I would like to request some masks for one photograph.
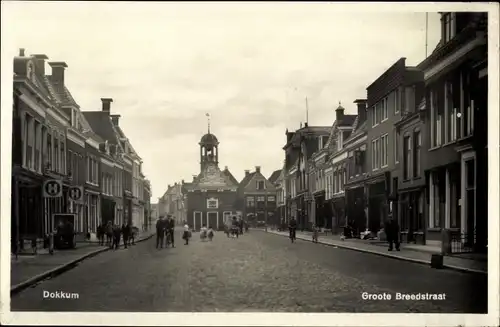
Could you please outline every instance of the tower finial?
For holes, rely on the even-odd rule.
[[[208,128],[208,134],[210,134],[210,114],[208,113],[206,113]]]

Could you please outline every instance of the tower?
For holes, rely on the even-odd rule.
[[[200,147],[200,159],[201,171],[203,171],[208,164],[216,165],[217,167],[219,160],[218,162],[219,154],[218,147],[219,143],[217,137],[210,132],[210,121],[208,121],[208,130],[207,134],[203,135],[199,143]]]

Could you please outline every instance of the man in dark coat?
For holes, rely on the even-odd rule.
[[[127,223],[127,225],[123,224],[121,229],[121,233],[123,234],[124,247],[127,248],[128,246],[130,234],[130,227]]]
[[[156,248],[163,248],[163,241],[165,233],[164,232],[164,226],[163,217],[160,217],[156,224]]]
[[[121,235],[121,229],[119,225],[115,225],[113,229],[113,244],[112,248],[116,250],[119,246]]]
[[[172,216],[168,218],[167,223],[167,227],[168,231],[170,234],[170,238],[172,247],[175,247],[174,234],[175,225],[175,221],[173,217]]]
[[[396,251],[400,251],[399,232],[399,228],[398,223],[394,220],[392,215],[390,215],[388,220],[386,222],[385,227],[384,227],[388,243],[389,243],[389,251],[393,251],[393,244],[395,244]]]

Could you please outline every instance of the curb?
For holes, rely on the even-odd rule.
[[[111,250],[108,246],[91,252],[83,255],[66,263],[47,271],[41,273],[25,281],[11,287],[10,291],[10,295],[12,296],[33,285],[49,277],[69,270],[73,268],[72,266],[84,260],[97,255],[104,252]],[[152,234],[148,236],[138,240],[134,243],[139,243],[146,240],[151,238],[156,234]],[[123,248],[123,245],[118,246]]]
[[[430,265],[430,261],[422,260],[421,259],[407,258],[390,254],[388,253],[384,253],[367,249],[361,249],[356,247],[345,245],[341,245],[329,243],[322,241],[318,241],[318,245],[319,244],[351,250],[382,256],[404,261],[410,262],[427,265]],[[483,274],[487,274],[487,272],[480,270],[470,268],[466,268],[452,265],[443,264],[443,267],[453,270],[469,273]],[[259,230],[259,231],[280,236],[287,237],[287,235],[278,234],[278,233],[270,231]],[[308,238],[302,236],[298,236],[295,238],[305,241],[312,242],[312,240]]]

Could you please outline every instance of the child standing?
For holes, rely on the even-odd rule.
[[[184,227],[183,235],[182,237],[185,241],[185,245],[188,245],[189,240],[190,236],[190,229],[188,224],[186,223],[185,222]]]
[[[207,236],[207,229],[206,225],[203,225],[200,230],[200,237],[202,241],[206,241],[205,240]]]

